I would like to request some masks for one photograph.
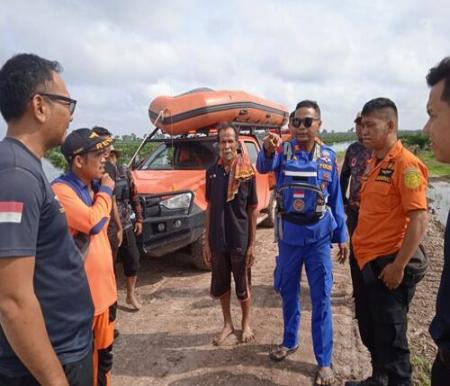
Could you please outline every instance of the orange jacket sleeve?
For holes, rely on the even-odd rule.
[[[106,192],[102,191],[95,194],[93,205],[89,206],[84,203],[70,186],[62,183],[54,183],[52,187],[58,199],[66,212],[66,216],[69,228],[73,231],[77,231],[88,234],[97,234],[106,226],[109,220],[112,206],[112,202],[111,195]]]
[[[400,172],[397,176],[398,180],[397,184],[401,199],[402,206],[406,214],[410,210],[427,210],[427,189],[428,171],[425,165],[419,161],[414,159],[410,160],[409,159],[402,162]]]

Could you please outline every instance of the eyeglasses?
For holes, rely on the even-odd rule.
[[[316,118],[308,117],[302,119],[300,118],[296,118],[296,117],[291,119],[291,123],[293,127],[298,128],[303,124],[305,128],[309,128],[311,127],[313,122],[320,119]]]
[[[77,101],[68,97],[60,95],[47,93],[39,93],[36,95],[40,95],[49,99],[63,104],[69,107],[69,111],[71,115],[73,115],[76,105]]]

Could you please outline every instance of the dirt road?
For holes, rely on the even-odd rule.
[[[124,280],[120,279],[118,326],[121,334],[115,344],[114,353],[113,385],[178,385],[312,385],[316,367],[312,349],[310,329],[311,305],[305,276],[302,281],[302,313],[300,337],[300,349],[286,360],[280,363],[271,362],[268,358],[270,347],[280,342],[282,334],[281,301],[272,288],[272,276],[277,249],[274,243],[272,229],[259,228],[257,234],[257,262],[253,270],[253,326],[257,340],[249,344],[237,344],[236,338],[230,337],[226,346],[214,347],[210,342],[223,324],[219,304],[208,296],[210,274],[196,271],[180,256],[171,256],[157,260],[144,260],[139,275],[138,291],[145,305],[140,312],[130,312],[124,305]],[[356,323],[353,318],[350,275],[348,265],[335,264],[333,297],[334,333],[334,365],[338,380],[337,385],[343,384],[343,380],[367,375],[369,358],[359,339]],[[434,311],[434,303],[442,261],[442,255],[440,230],[433,224],[426,243],[432,250],[432,272],[419,286],[410,315],[410,339],[412,343],[414,360],[418,367],[416,385],[426,384],[426,370],[434,354],[434,347],[427,332],[427,327]],[[236,329],[240,327],[240,305],[235,298],[232,305]]]

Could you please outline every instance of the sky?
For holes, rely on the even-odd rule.
[[[218,90],[242,90],[285,105],[291,112],[300,99],[314,99],[320,104],[324,130],[346,131],[352,127],[355,115],[369,99],[382,96],[391,98],[398,105],[400,128],[406,130],[421,129],[426,120],[426,104],[428,93],[425,77],[429,69],[450,53],[450,7],[448,1],[386,0],[369,2],[320,0],[310,1],[231,0],[227,1],[177,0],[156,1],[150,0],[96,0],[0,0],[0,66],[15,53],[29,52],[60,62],[64,69],[62,76],[72,97],[78,101],[70,129],[99,125],[109,128],[115,135],[132,134],[142,136],[153,129],[148,117],[148,107],[152,99],[159,95],[176,95],[198,87],[208,87]],[[4,136],[6,123],[0,119],[0,135]]]

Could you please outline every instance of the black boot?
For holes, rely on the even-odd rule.
[[[347,381],[344,386],[387,386],[388,384],[388,377],[386,373],[380,370],[374,368],[372,376],[364,380],[360,381]]]

